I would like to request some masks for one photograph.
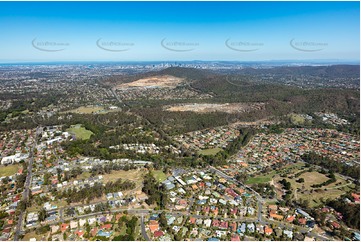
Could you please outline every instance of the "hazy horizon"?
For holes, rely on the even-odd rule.
[[[355,2],[0,2],[0,26],[3,32],[0,42],[0,63],[21,62],[88,61],[121,61],[125,62],[140,61],[190,61],[194,60],[213,61],[281,61],[288,60],[299,61],[318,60],[359,61],[360,49],[360,2]]]

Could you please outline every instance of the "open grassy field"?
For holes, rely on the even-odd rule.
[[[103,175],[105,183],[111,181],[115,181],[120,178],[124,180],[131,180],[136,182],[139,180],[143,181],[143,177],[145,173],[145,170],[141,169],[137,169],[133,170],[129,170],[127,171],[122,170],[118,171],[113,171],[109,174],[107,174]]]
[[[270,175],[262,176],[252,177],[247,180],[246,183],[247,184],[251,184],[266,183],[271,181],[273,175],[272,174],[268,174]]]
[[[77,139],[80,139],[85,140],[89,139],[93,132],[90,131],[81,126],[82,125],[77,124],[72,126],[66,130],[68,132],[75,135]]]
[[[153,173],[154,176],[157,181],[162,182],[165,180],[166,180],[167,176],[166,175],[163,171],[159,170],[154,170]]]
[[[62,113],[66,113],[71,112],[69,113],[86,114],[105,114],[111,112],[116,112],[122,110],[119,108],[115,109],[111,109],[111,110],[106,107],[100,106],[83,106],[67,111],[62,112]]]
[[[275,183],[281,181],[279,180],[285,179],[291,183],[292,190],[294,199],[299,200],[299,199],[308,200],[311,207],[319,205],[322,199],[327,200],[328,198],[335,199],[349,191],[354,185],[348,182],[338,175],[336,175],[336,182],[330,184],[326,186],[319,188],[313,188],[312,185],[317,184],[323,183],[329,179],[325,174],[320,173],[316,171],[307,171],[299,176],[291,179],[278,176],[274,178]],[[303,184],[295,181],[301,178],[305,179],[304,180]],[[298,172],[296,171],[292,173],[289,173],[289,177]]]
[[[277,205],[278,202],[275,200],[268,201],[267,199],[266,204],[269,205]]]
[[[86,179],[90,177],[91,175],[91,173],[89,172],[84,172],[78,176],[77,179],[77,180],[80,179]]]
[[[292,123],[297,125],[301,125],[305,123],[305,118],[298,114],[295,114],[293,113],[289,115],[290,119]]]
[[[68,111],[69,112],[81,114],[90,114],[99,112],[103,110],[104,110],[104,108],[100,106],[83,106],[79,107],[75,109]]]
[[[302,163],[296,163],[294,164],[290,164],[286,166],[281,170],[280,171],[276,171],[274,170],[264,175],[254,176],[256,177],[251,177],[244,183],[248,185],[252,184],[265,183],[266,183],[271,181],[273,177],[274,177],[278,174],[285,172],[288,173],[293,170],[294,170],[298,171],[300,168],[304,166],[304,164]]]
[[[19,169],[19,165],[15,164],[16,165],[10,165],[6,166],[0,165],[0,177],[6,176],[10,176],[15,174],[18,170]]]
[[[290,181],[293,187],[298,188],[305,187],[305,189],[310,189],[312,185],[322,183],[328,180],[329,178],[325,175],[315,171],[311,172],[308,172],[304,173],[297,178],[293,179],[290,180]],[[295,181],[298,179],[303,177],[304,181],[303,183],[299,183]]]
[[[118,171],[112,171],[112,173],[103,175],[104,179],[104,183],[106,183],[110,181],[115,181],[120,178],[123,180],[129,180],[135,182],[136,186],[136,188],[134,190],[130,191],[125,191],[122,193],[126,195],[131,192],[133,193],[139,191],[141,191],[141,189],[143,185],[143,178],[146,173],[146,170],[144,169],[135,169],[137,170],[122,171],[124,170]]]
[[[313,207],[317,206],[321,203],[321,199],[324,199],[325,201],[328,199],[335,199],[339,197],[345,193],[345,191],[336,189],[337,190],[330,189],[332,190],[328,190],[320,189],[316,191],[315,191],[311,194],[303,195],[305,194],[303,194],[299,196],[300,198],[308,200],[310,202],[310,206]]]
[[[204,155],[214,155],[221,151],[223,149],[219,148],[212,148],[210,149],[206,149],[198,151],[199,154]]]

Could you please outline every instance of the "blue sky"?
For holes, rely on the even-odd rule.
[[[35,61],[108,61],[197,60],[251,61],[256,60],[298,60],[321,59],[359,60],[360,50],[360,26],[359,17],[360,6],[359,2],[0,2],[0,62]]]

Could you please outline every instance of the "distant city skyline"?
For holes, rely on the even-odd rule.
[[[0,27],[2,34],[0,41],[0,63],[30,62],[93,61],[121,61],[125,62],[138,61],[191,61],[195,60],[212,61],[270,61],[293,60],[297,61],[320,60],[359,61],[360,51],[360,2],[355,2],[0,2]]]

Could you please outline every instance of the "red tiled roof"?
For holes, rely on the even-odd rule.
[[[203,212],[208,213],[210,209],[210,207],[206,206],[208,207],[204,207],[203,210]]]
[[[305,218],[302,218],[298,219],[298,221],[301,225],[305,225],[306,223],[306,219]]]
[[[220,222],[219,220],[213,220],[212,222],[212,226],[217,227],[219,226]]]
[[[158,221],[152,220],[149,222],[149,228],[151,232],[154,232],[158,230],[159,228],[159,226]]]
[[[108,229],[108,230],[112,228],[112,224],[105,224],[101,226],[100,229]]]
[[[273,213],[270,213],[270,217],[271,217],[278,220],[282,220],[284,218],[282,217],[284,216]]]
[[[355,193],[353,193],[351,194],[355,201],[357,202],[358,201],[359,203],[360,199],[360,195]]]
[[[331,224],[334,228],[339,229],[341,227],[339,223],[338,225],[338,223],[334,221],[335,222],[331,222]]]
[[[90,232],[93,237],[95,237],[97,233],[98,229],[96,227],[92,229],[91,230]]]
[[[69,224],[64,223],[62,224],[61,225],[61,231],[64,232],[69,226]]]
[[[295,216],[291,216],[286,219],[288,222],[293,222],[295,218]]]
[[[189,221],[191,224],[195,224],[196,220],[196,218],[192,217],[189,219]]]
[[[271,228],[266,225],[264,228],[264,233],[267,234],[272,234],[273,231],[272,228]]]
[[[178,201],[178,204],[181,205],[187,205],[187,201],[183,199],[182,199]]]
[[[231,237],[231,241],[240,241],[240,239],[239,235],[235,234],[234,233]]]
[[[237,231],[237,224],[234,222],[229,225],[229,226],[233,232]]]
[[[2,233],[3,232],[4,233],[10,233],[11,229],[11,227],[10,227],[3,229]]]
[[[154,237],[160,237],[164,235],[165,234],[161,231],[155,231],[154,233]]]
[[[82,237],[84,235],[84,231],[78,230],[80,231],[76,231],[75,233],[78,237]]]
[[[228,222],[226,221],[222,222],[221,222],[219,226],[219,227],[224,228],[228,228]]]

